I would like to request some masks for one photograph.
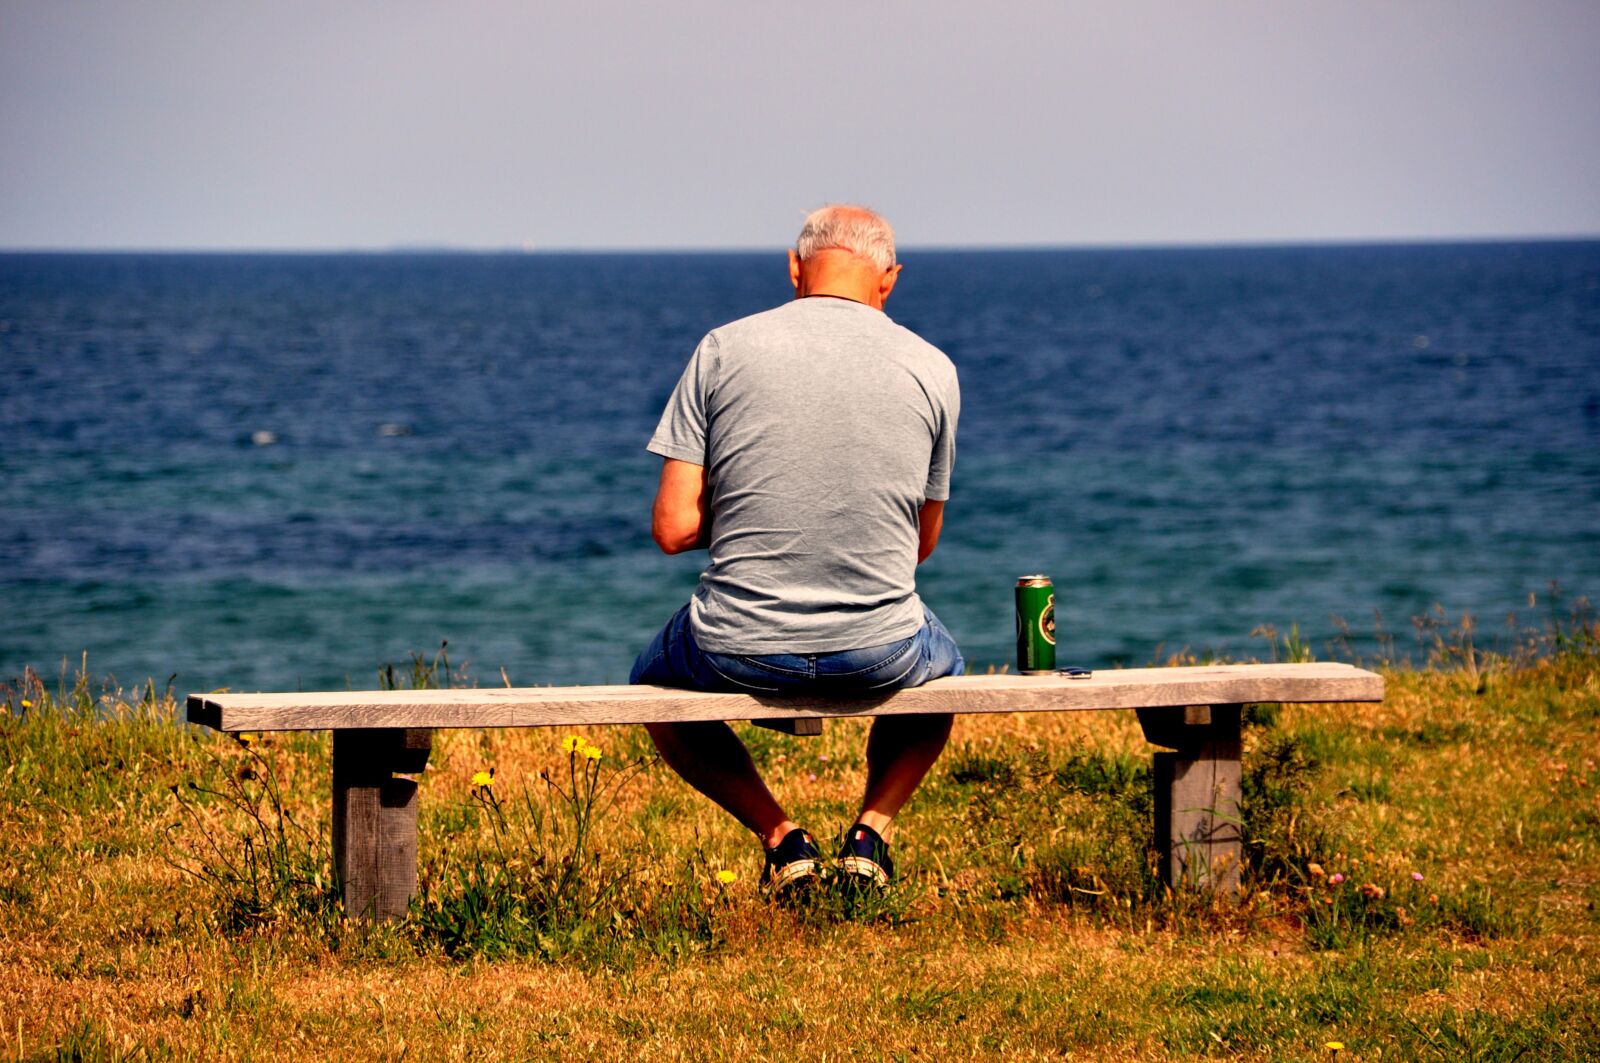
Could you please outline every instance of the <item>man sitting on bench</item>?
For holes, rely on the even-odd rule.
[[[647,447],[664,459],[652,520],[654,540],[668,555],[707,546],[711,555],[694,594],[638,657],[629,681],[758,694],[856,695],[913,686],[964,670],[964,660],[948,632],[915,593],[915,567],[933,551],[939,536],[954,458],[959,394],[956,369],[943,353],[887,317],[882,308],[899,275],[892,229],[883,218],[859,206],[828,206],[809,215],[788,260],[796,300],[713,330],[699,342]],[[657,751],[674,771],[754,832],[767,850],[762,885],[779,894],[817,879],[820,854],[811,836],[788,816],[767,787],[742,743],[725,722],[648,724]],[[893,877],[886,828],[943,751],[953,717],[943,714],[879,716],[869,734],[863,806],[839,853],[843,873],[883,886]]]

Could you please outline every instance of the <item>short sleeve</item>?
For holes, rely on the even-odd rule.
[[[715,369],[716,341],[709,333],[700,343],[691,357],[668,401],[656,429],[647,446],[647,450],[658,455],[703,466],[707,464],[708,423],[707,414],[709,386]]]
[[[937,423],[930,458],[929,471],[923,498],[932,501],[943,501],[949,498],[952,472],[955,460],[956,433],[960,409],[960,398],[958,382],[952,368],[948,386],[944,392],[940,406],[935,412]]]

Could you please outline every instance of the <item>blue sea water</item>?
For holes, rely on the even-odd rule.
[[[635,651],[694,587],[699,555],[659,556],[647,531],[658,460],[641,449],[691,348],[706,329],[790,297],[781,254],[517,255],[28,255],[0,255],[0,679],[89,654],[90,670],[129,682],[175,675],[178,690],[374,687],[379,665],[448,643],[483,683],[623,682]],[[1298,627],[1319,653],[1347,621],[1356,653],[1375,649],[1375,612],[1406,648],[1412,617],[1436,605],[1477,614],[1487,630],[1557,579],[1575,596],[1600,590],[1600,242],[1404,246],[905,253],[906,271],[888,310],[954,358],[964,393],[955,489],[942,546],[921,571],[921,590],[978,665],[1012,658],[1012,580],[1038,570],[1056,578],[1063,661],[1106,667],[1178,651],[1265,654],[1256,626]]]

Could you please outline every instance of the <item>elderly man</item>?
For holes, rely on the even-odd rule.
[[[795,301],[715,329],[700,341],[647,447],[664,459],[652,516],[654,540],[668,555],[707,546],[711,554],[695,594],[637,659],[630,681],[723,691],[849,695],[907,687],[964,670],[963,658],[949,634],[915,593],[915,566],[932,554],[940,534],[954,456],[959,397],[956,369],[945,355],[882,312],[900,274],[890,224],[864,207],[830,205],[809,215],[788,260]],[[713,723],[653,724],[648,729],[662,757],[678,774],[756,834],[767,852],[762,885],[779,894],[819,878],[821,856],[812,838],[778,804],[731,727]],[[951,716],[939,714],[876,718],[868,740],[866,790],[857,821],[845,834],[838,861],[849,879],[887,885],[893,874],[886,829],[941,753],[950,735]]]

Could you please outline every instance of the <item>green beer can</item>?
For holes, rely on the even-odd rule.
[[[1021,577],[1017,581],[1015,590],[1017,633],[1017,668],[1021,674],[1049,674],[1054,672],[1056,664],[1054,590],[1050,577],[1041,574]]]

